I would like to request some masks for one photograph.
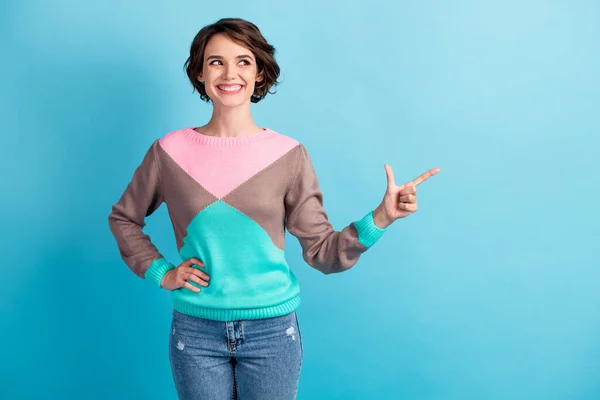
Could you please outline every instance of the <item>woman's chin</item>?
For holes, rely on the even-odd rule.
[[[250,102],[250,98],[240,98],[242,97],[234,98],[226,98],[216,97],[213,101],[213,105],[216,106],[229,108],[233,108],[243,106]]]

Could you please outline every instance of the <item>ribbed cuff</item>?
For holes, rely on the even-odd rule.
[[[358,232],[358,241],[366,247],[370,247],[376,243],[379,239],[387,230],[387,228],[380,228],[374,223],[373,214],[373,210],[364,216],[361,220],[354,222],[354,224]]]
[[[154,260],[150,266],[145,273],[144,278],[154,283],[159,287],[163,277],[170,270],[176,268],[176,266],[167,261],[165,258],[161,258]]]

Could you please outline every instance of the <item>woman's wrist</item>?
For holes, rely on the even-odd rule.
[[[386,216],[384,211],[381,205],[380,204],[373,212],[373,219],[376,226],[382,229],[384,229],[388,227],[394,221],[392,221]]]

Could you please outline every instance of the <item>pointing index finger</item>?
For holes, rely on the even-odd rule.
[[[411,181],[413,185],[417,186],[418,185],[423,182],[427,179],[436,174],[440,171],[440,168],[434,168],[422,174],[418,177]]]

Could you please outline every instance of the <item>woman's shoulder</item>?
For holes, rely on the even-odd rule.
[[[171,154],[178,152],[182,149],[188,147],[189,138],[194,128],[187,127],[169,131],[155,138],[153,145],[165,152]]]
[[[295,147],[299,145],[301,145],[300,141],[296,138],[290,135],[282,133],[278,130],[276,130],[266,127],[268,128],[264,128],[269,131],[274,133],[275,138],[291,147]]]
[[[168,145],[174,142],[175,143],[179,142],[184,141],[186,137],[190,135],[191,131],[193,131],[193,127],[184,127],[186,128],[181,128],[169,131],[163,134],[155,140],[164,146]]]

